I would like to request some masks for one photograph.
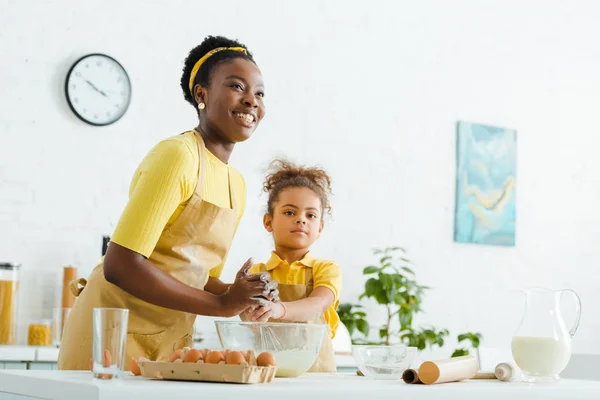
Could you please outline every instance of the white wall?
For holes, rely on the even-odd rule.
[[[248,256],[267,259],[272,243],[260,224],[265,201],[260,192],[263,169],[271,157],[284,154],[297,161],[323,164],[334,178],[334,216],[314,251],[320,256],[337,260],[345,269],[343,300],[354,301],[362,288],[361,269],[371,261],[371,247],[402,244],[417,265],[418,278],[433,288],[427,296],[422,322],[448,328],[455,334],[467,330],[482,331],[486,346],[507,346],[520,318],[520,301],[509,291],[526,286],[571,287],[580,293],[584,306],[583,323],[573,345],[578,352],[600,353],[600,344],[595,334],[600,328],[595,310],[600,301],[596,265],[600,257],[599,172],[600,51],[598,47],[600,4],[593,1],[458,1],[386,2],[310,1],[292,2],[106,1],[0,1],[0,259],[22,262],[21,318],[46,315],[57,300],[62,265],[75,264],[86,275],[100,258],[101,236],[112,232],[126,201],[129,181],[137,164],[155,142],[194,126],[195,111],[184,102],[179,86],[180,70],[187,52],[209,33],[241,38],[253,52],[266,78],[268,115],[253,139],[237,148],[232,161],[246,176],[249,191],[247,213],[239,230],[225,275],[229,279]],[[457,244],[452,241],[455,174],[455,122],[460,119],[518,129],[518,186],[517,247],[499,248]],[[96,128],[81,123],[69,110],[62,91],[67,70],[78,57],[90,52],[104,52],[118,59],[127,69],[133,82],[133,103],[123,119],[110,127]]]

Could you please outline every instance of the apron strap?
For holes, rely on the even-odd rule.
[[[80,278],[75,280],[70,281],[69,286],[71,293],[76,297],[78,297],[84,289],[88,281],[84,278]],[[81,285],[81,288],[78,286]]]
[[[204,140],[199,131],[195,129],[193,131],[197,143],[199,160],[198,170],[198,180],[194,191],[198,196],[199,198],[203,199],[204,182],[207,171],[207,162],[205,152],[205,145]]]
[[[305,270],[305,284],[309,289],[311,293],[314,285],[314,283],[312,269],[311,267],[306,267]],[[308,296],[310,293],[307,294],[307,295]]]

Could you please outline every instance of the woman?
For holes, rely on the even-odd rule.
[[[129,201],[115,230],[103,261],[94,269],[88,281],[79,280],[84,289],[72,285],[72,290],[78,297],[65,327],[58,363],[59,369],[87,369],[92,355],[92,309],[98,307],[129,308],[129,323],[126,347],[126,359],[145,357],[152,360],[166,359],[173,349],[192,345],[191,336],[196,315],[234,316],[257,304],[253,298],[264,295],[270,299],[276,296],[275,283],[247,273],[252,263],[249,259],[237,274],[235,282],[230,285],[220,282],[219,277],[235,232],[245,206],[245,184],[242,176],[227,164],[236,143],[245,141],[250,137],[264,116],[264,87],[262,75],[251,54],[242,43],[225,38],[209,36],[197,47],[191,51],[185,62],[181,82],[185,99],[196,108],[200,122],[195,129],[165,140],[154,147],[138,167],[131,184]]]

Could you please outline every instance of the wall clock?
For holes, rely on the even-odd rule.
[[[97,126],[103,126],[111,124],[120,119],[128,109],[131,98],[131,84],[128,74],[121,64],[113,58],[104,54],[88,54],[77,60],[70,69],[67,75],[65,86],[66,97],[70,107],[77,117],[89,124]]]

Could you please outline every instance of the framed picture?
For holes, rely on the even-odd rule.
[[[455,223],[454,238],[455,242],[505,246],[515,246],[516,198],[516,131],[514,130],[468,122],[459,121],[457,125],[457,169]]]

